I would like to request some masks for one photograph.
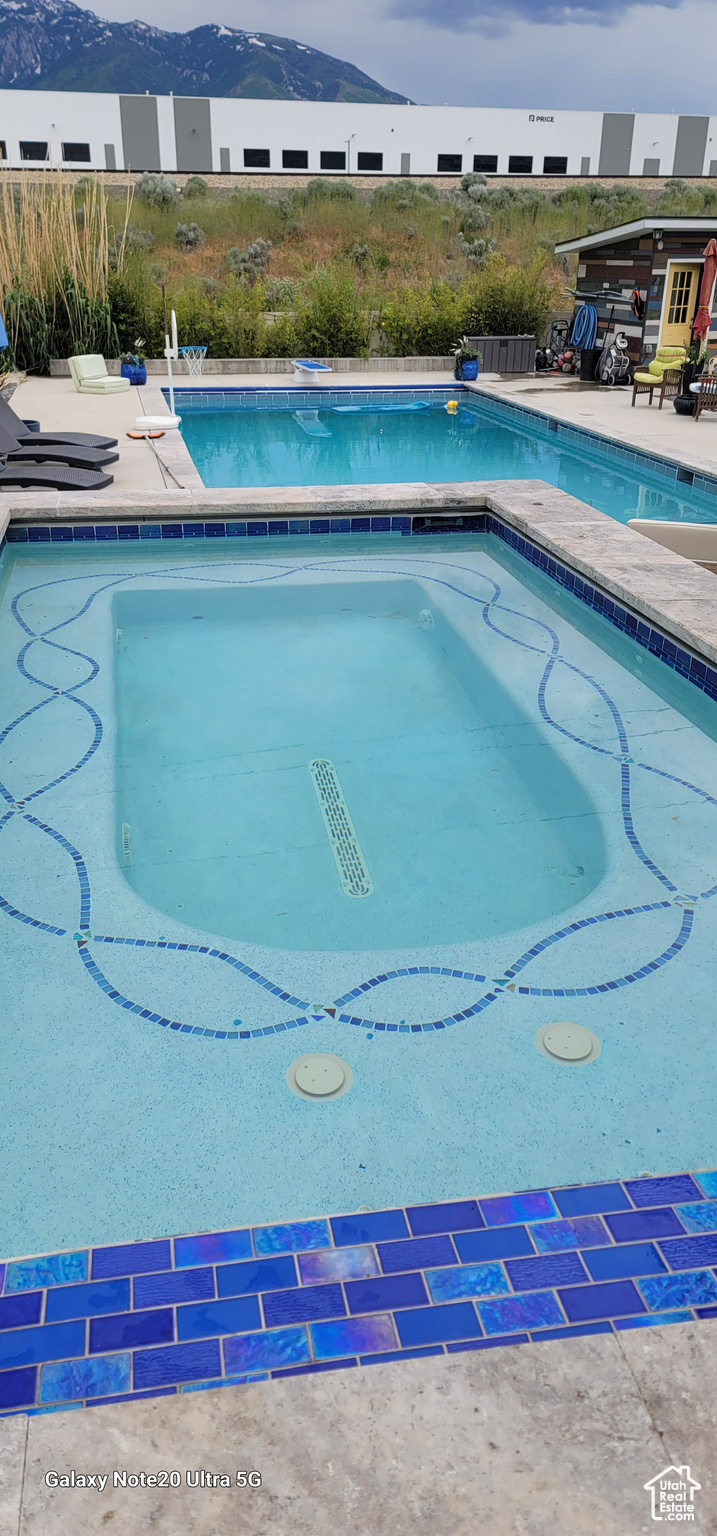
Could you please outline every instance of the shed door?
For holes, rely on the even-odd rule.
[[[695,313],[702,266],[689,263],[673,263],[669,268],[663,305],[660,345],[677,345],[690,346],[691,328]]]

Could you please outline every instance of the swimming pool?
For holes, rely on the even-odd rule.
[[[717,521],[717,485],[651,456],[602,440],[594,434],[550,421],[536,412],[480,397],[460,388],[415,390],[406,386],[393,390],[292,390],[180,391],[177,397],[184,439],[206,487],[331,485],[541,479],[564,490],[624,523],[635,517],[707,523]],[[449,412],[445,406],[449,400],[458,400],[457,410]]]
[[[2,907],[6,1036],[1,1093],[6,1182],[0,1247],[11,1254],[381,1206],[707,1165],[717,1158],[714,1055],[703,1001],[714,950],[717,874],[715,703],[490,536],[432,538],[429,549],[385,534],[369,543],[262,539],[229,547],[6,548],[1,627],[3,651],[18,662],[2,671]],[[287,1090],[288,1064],[312,1049],[340,1053],[353,1069],[352,1090],[331,1103],[307,1103]],[[589,1067],[567,1068],[539,1054],[535,1032],[555,1018],[577,1019],[598,1035],[603,1052]],[[368,889],[351,892],[321,804],[329,764]]]

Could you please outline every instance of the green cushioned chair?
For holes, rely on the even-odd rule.
[[[85,393],[105,395],[126,392],[131,386],[128,378],[108,374],[104,358],[99,355],[76,355],[69,358],[70,372],[77,390]]]
[[[677,395],[681,386],[681,370],[686,361],[686,348],[682,346],[663,346],[658,348],[654,358],[645,369],[636,371],[633,380],[633,389],[631,405],[634,407],[637,394],[647,393],[651,405],[654,391],[659,391],[659,409],[661,409],[665,395]]]

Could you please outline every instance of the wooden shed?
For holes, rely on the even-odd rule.
[[[632,363],[651,358],[660,344],[690,344],[692,323],[697,309],[705,247],[711,238],[717,238],[717,217],[655,217],[647,217],[555,245],[556,255],[578,254],[576,309],[586,299],[594,295],[601,321],[614,317],[607,333],[608,339],[618,328],[626,333]],[[717,349],[717,315],[713,293],[711,327],[707,342],[711,351]],[[632,303],[633,290],[637,290],[646,308],[643,320],[636,318]]]

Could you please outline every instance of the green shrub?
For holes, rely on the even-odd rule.
[[[146,172],[138,180],[135,185],[135,196],[149,207],[160,209],[166,209],[178,204],[180,197],[180,191],[175,181],[162,173]]]
[[[322,177],[310,179],[304,190],[304,201],[308,203],[313,202],[352,202],[358,200],[358,195],[352,183],[345,181],[329,181]]]
[[[358,357],[367,355],[371,323],[369,315],[350,275],[339,268],[314,270],[297,304],[296,323],[302,346],[309,356]]]
[[[189,225],[179,222],[176,227],[175,234],[176,242],[186,250],[194,250],[206,241],[205,232],[194,221]]]
[[[207,197],[209,193],[209,186],[205,178],[199,175],[192,175],[188,179],[184,186],[182,196],[186,199],[194,199]]]

